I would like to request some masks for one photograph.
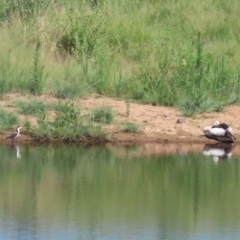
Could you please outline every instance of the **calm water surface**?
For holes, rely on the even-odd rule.
[[[0,239],[72,239],[164,239],[168,240],[181,239],[240,239],[240,162],[237,148],[206,146],[190,146],[173,149],[171,145],[166,145],[115,147],[90,147],[58,145],[41,146],[25,145],[12,146],[8,145],[0,145]],[[220,149],[221,153],[226,155],[212,156]]]

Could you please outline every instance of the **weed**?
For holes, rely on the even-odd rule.
[[[0,110],[0,129],[3,130],[9,129],[11,128],[18,123],[18,119],[16,115],[12,113],[7,112],[1,109]]]
[[[40,43],[37,43],[35,53],[33,59],[33,65],[31,73],[31,77],[29,85],[29,89],[32,94],[39,95],[43,92],[44,82],[44,81],[46,77],[44,74],[43,70],[43,66],[40,66],[39,59],[40,61]]]
[[[138,127],[140,126],[134,123],[128,122],[126,122],[122,124],[122,128],[124,132],[129,132],[134,133],[139,132],[140,127]]]
[[[107,107],[103,106],[105,107],[96,108],[92,110],[91,116],[91,120],[97,122],[109,124],[113,122],[114,118],[114,114],[111,108]]]

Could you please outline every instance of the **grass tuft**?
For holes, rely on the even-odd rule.
[[[109,124],[113,122],[114,120],[115,115],[114,114],[111,108],[107,107],[103,106],[105,107],[96,108],[92,110],[91,115],[91,120],[97,122]]]
[[[12,113],[7,112],[2,109],[0,109],[0,130],[6,130],[11,128],[18,123],[18,119],[16,115]]]
[[[126,122],[122,124],[122,129],[124,132],[128,132],[133,133],[139,132],[140,128],[139,125],[138,125],[134,123],[128,122]]]
[[[24,101],[17,101],[15,102],[15,106],[19,109],[19,113],[22,114],[26,115],[41,116],[45,115],[47,110],[51,107],[45,103],[41,101],[40,101],[35,100],[30,102]]]

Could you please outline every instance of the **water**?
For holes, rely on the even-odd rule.
[[[27,145],[0,145],[0,239],[65,239],[163,239],[167,240],[182,239],[189,239],[193,240],[204,239],[240,239],[240,209],[239,205],[240,195],[240,176],[239,151],[238,147],[191,145],[147,144],[143,146],[118,146],[90,147],[58,145],[39,146]],[[224,158],[212,156],[219,148]]]

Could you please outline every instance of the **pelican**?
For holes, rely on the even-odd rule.
[[[14,139],[18,138],[18,137],[20,134],[20,130],[21,126],[18,126],[16,129],[16,131],[10,134],[6,139],[12,139],[12,143]]]
[[[204,127],[203,130],[204,133],[207,138],[213,139],[221,142],[232,143],[236,141],[236,139],[234,135],[233,131],[231,127],[224,123],[220,123],[219,121],[215,121],[213,126]]]

